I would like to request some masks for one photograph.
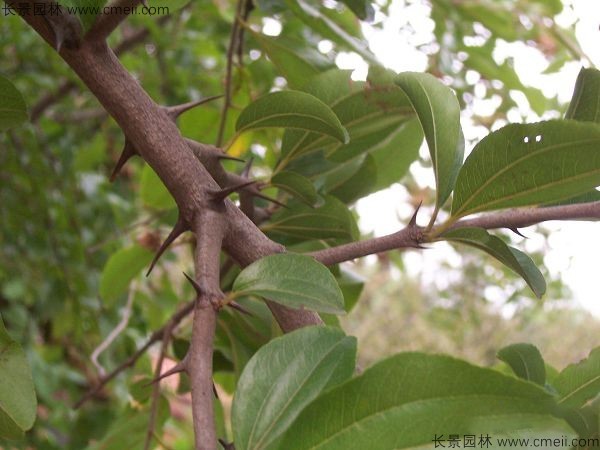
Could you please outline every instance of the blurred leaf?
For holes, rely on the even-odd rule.
[[[314,311],[341,314],[345,313],[343,296],[335,279],[329,270],[310,256],[288,253],[266,256],[243,269],[234,282],[232,291],[238,296],[249,295],[260,296],[292,308],[299,309],[307,308]]]
[[[519,37],[517,30],[520,25],[512,10],[507,9],[498,2],[491,2],[484,0],[465,0],[456,5],[460,13],[465,17],[474,22],[478,22],[482,24],[498,37],[510,42],[515,40]]]
[[[138,245],[134,245],[129,247],[123,248],[112,254],[106,263],[101,273],[99,292],[104,302],[106,307],[111,307],[119,296],[126,292],[131,281],[149,264],[152,259],[153,255],[149,250]]]
[[[544,386],[546,379],[545,363],[540,352],[534,345],[525,343],[517,343],[505,347],[498,351],[497,357],[509,365],[517,376],[531,382]]]
[[[464,139],[462,135],[460,124],[460,108],[456,96],[452,90],[444,85],[432,75],[424,73],[406,72],[397,76],[396,82],[408,96],[418,117],[425,134],[434,168],[437,189],[436,196],[436,207],[441,208],[452,192],[464,156]]]
[[[267,448],[275,439],[282,435],[302,410],[324,390],[339,384],[352,376],[354,370],[356,349],[356,338],[345,336],[342,330],[325,327],[307,327],[285,335],[270,342],[259,350],[247,364],[239,381],[232,409],[232,418],[236,448],[243,450]]]
[[[554,120],[532,124],[512,124],[490,134],[477,144],[465,162],[458,177],[452,207],[452,215],[459,217],[481,211],[554,202],[581,194],[600,185],[600,153],[597,148],[600,142],[600,127],[594,124],[565,120]]]
[[[418,120],[414,119],[399,126],[396,132],[391,134],[387,140],[372,150],[371,155],[374,159],[376,167],[376,179],[373,187],[372,192],[388,187],[395,182],[399,182],[408,171],[409,167],[418,157],[418,152],[423,140],[423,133]]]
[[[280,39],[271,38],[255,32],[251,31],[252,35],[259,45],[286,80],[291,88],[298,88],[304,84],[309,78],[319,73],[319,69],[315,67],[308,61],[300,56],[292,49],[284,45]]]
[[[342,3],[349,7],[359,19],[371,22],[374,18],[374,9],[370,1],[371,0],[342,0]]]
[[[351,35],[332,19],[320,11],[320,7],[316,4],[310,4],[303,0],[285,0],[286,4],[296,17],[297,17],[309,27],[326,38],[358,54],[368,62],[372,64],[378,64],[377,60],[364,41],[358,39]]]
[[[566,423],[550,415],[554,404],[551,395],[535,385],[487,368],[480,368],[446,356],[403,352],[376,364],[357,377],[324,393],[304,410],[285,435],[280,447],[289,450],[324,448],[331,450],[359,450],[373,448],[378,450],[433,447],[434,436],[463,435],[469,434],[517,437],[550,437],[575,436]]]
[[[0,438],[13,439],[18,439],[22,437],[23,432],[29,430],[34,424],[37,412],[37,401],[31,371],[25,354],[20,344],[12,339],[8,333],[0,315],[0,374],[1,378],[0,387]]]
[[[348,208],[336,198],[331,196],[324,196],[325,203],[319,207],[313,208],[301,203],[290,202],[287,209],[281,209],[274,214],[269,222],[260,228],[271,235],[286,236],[304,239],[336,239],[347,242],[358,239],[359,234],[355,220]]]
[[[542,274],[529,257],[522,252],[505,244],[503,240],[494,235],[490,235],[485,229],[466,227],[464,228],[458,228],[444,233],[440,238],[453,242],[457,242],[477,248],[489,254],[516,272],[524,279],[535,294],[539,299],[546,292],[546,284]]]
[[[177,206],[173,198],[158,176],[149,165],[145,164],[142,170],[139,189],[141,199],[145,206],[158,210],[173,209]]]
[[[312,206],[320,199],[313,185],[310,180],[303,176],[294,172],[288,171],[284,171],[278,173],[271,178],[271,184],[291,194],[300,200],[311,206]]]
[[[141,411],[133,408],[127,408],[124,413],[118,416],[105,435],[101,440],[88,446],[86,450],[142,450],[147,435],[149,419],[149,412],[147,408]],[[168,401],[162,396],[159,399],[155,423],[155,432],[160,436],[162,427],[170,414]]]
[[[236,129],[238,133],[251,129],[270,127],[279,127],[299,129],[318,133],[330,136],[342,142],[348,141],[348,134],[333,111],[324,103],[312,95],[298,91],[281,91],[268,94],[260,98],[249,105],[241,112],[236,124]]]
[[[553,387],[558,391],[559,395],[558,403],[562,406],[579,408],[587,402],[600,394],[600,347],[593,349],[587,359],[575,364],[570,365],[561,372],[553,381]]]
[[[1,132],[14,127],[28,120],[27,108],[22,95],[8,79],[0,75],[0,132]]]
[[[590,68],[582,68],[579,73],[575,86],[573,96],[568,109],[565,115],[565,119],[570,119],[582,121],[588,121],[600,123],[600,71]]]

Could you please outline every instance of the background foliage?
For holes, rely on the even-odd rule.
[[[151,168],[134,159],[112,185],[107,179],[124,143],[121,131],[55,54],[18,17],[2,17],[0,23],[1,73],[23,93],[32,121],[1,135],[0,170],[0,312],[9,334],[0,329],[0,344],[21,345],[30,364],[38,402],[36,425],[22,439],[4,445],[8,448],[65,449],[142,448],[148,421],[149,388],[155,351],[146,354],[80,410],[70,406],[105,373],[126,359],[194,293],[181,279],[180,271],[193,272],[188,236],[178,241],[149,279],[141,276],[176,215],[174,202]],[[437,171],[435,146],[456,142],[460,129],[424,130],[431,157],[418,153],[424,137],[417,118],[468,110],[474,99],[499,97],[502,101],[490,116],[469,119],[494,130],[517,108],[514,92],[521,92],[536,115],[550,119],[564,114],[567,106],[522,83],[509,58],[498,64],[493,53],[499,42],[523,42],[543,53],[548,63],[547,73],[558,72],[565,62],[584,58],[571,29],[560,28],[552,18],[563,10],[561,1],[464,1],[433,0],[424,4],[435,25],[434,40],[417,46],[428,58],[428,72],[456,90],[457,105],[431,113],[411,78],[396,83],[392,73],[379,66],[365,42],[359,19],[374,20],[372,27],[381,27],[391,4],[356,1],[258,0],[243,23],[244,45],[232,71],[232,104],[220,139],[221,104],[216,101],[185,113],[177,122],[184,136],[210,144],[221,140],[230,155],[254,159],[253,173],[267,184],[266,193],[289,206],[283,210],[261,203],[270,217],[260,225],[268,235],[298,252],[359,239],[355,201],[400,181],[414,202],[449,213],[450,175]],[[377,264],[342,265],[320,275],[337,300],[337,307],[323,312],[354,311],[341,321],[342,328],[358,337],[359,359],[365,367],[385,355],[405,350],[446,352],[485,365],[497,365],[496,352],[503,346],[519,341],[536,342],[548,364],[559,369],[586,356],[598,343],[600,325],[591,317],[555,301],[570,298],[567,287],[551,278],[542,304],[511,271],[478,252],[462,248],[460,269],[450,266],[439,276],[450,280],[443,289],[426,285],[408,274],[403,253],[380,257]],[[170,105],[222,93],[235,3],[203,0],[190,4],[170,1],[171,15],[164,18],[133,15],[111,39],[114,46],[133,37],[141,28],[149,31],[146,39],[123,52],[120,59],[158,103]],[[230,266],[223,274],[223,289],[239,292],[238,302],[255,314],[251,318],[226,309],[219,316],[215,360],[220,433],[252,449],[246,429],[242,393],[230,411],[234,385],[243,390],[248,371],[277,348],[278,340],[264,345],[280,333],[264,304],[249,296],[274,292],[262,277],[247,273],[232,284],[239,270]],[[363,393],[357,380],[338,386],[353,374],[342,361],[331,379],[297,400],[289,423],[326,388],[335,388],[302,413],[306,420],[282,434],[258,435],[260,445],[309,445],[294,437],[310,424],[329,423],[319,415],[319,403],[351,398],[359,404]],[[189,448],[192,443],[187,379],[183,376],[165,389],[157,421],[158,433],[168,448]],[[386,371],[398,375],[415,365],[428,374],[437,367],[473,380],[473,385],[497,374],[443,357],[403,354],[365,371],[364,380]],[[271,122],[260,121],[261,111],[280,107],[319,116],[324,102],[333,112],[301,130],[293,118]],[[528,392],[532,416],[547,414],[546,391],[527,391],[521,381],[505,378],[504,395]],[[336,58],[347,51],[358,55],[371,65],[366,81],[352,80],[351,72],[336,69]],[[352,360],[355,342],[334,329],[341,323],[335,316],[323,315],[330,328],[306,333],[324,333],[332,346],[340,345]],[[184,320],[169,350],[170,361],[182,359],[189,337],[189,323]],[[38,101],[64,85],[69,86],[42,116],[32,116]],[[428,190],[415,175],[422,166],[433,169],[443,189]],[[126,326],[93,363],[89,357],[125,318]],[[502,285],[504,305],[491,304],[483,293],[488,285]],[[510,421],[508,401],[500,399],[489,411]],[[420,390],[444,397],[452,392],[433,392],[440,382],[432,378]],[[583,430],[569,422],[580,435],[596,435],[598,426]],[[569,111],[569,118],[590,121],[585,112]],[[558,433],[573,433],[557,420],[551,424]],[[569,392],[568,380],[554,384],[558,393]],[[470,80],[471,71],[477,72],[484,94]],[[435,90],[434,77],[422,76],[419,81]],[[338,445],[364,445],[352,435]],[[554,379],[557,371],[549,367],[541,384]],[[22,415],[22,430],[31,425],[31,412]],[[398,396],[386,400],[397,406],[411,400]],[[227,170],[241,171],[237,162],[225,161]],[[269,92],[289,88],[300,92],[283,92],[263,98]],[[282,27],[275,37],[270,30],[274,20]],[[461,392],[454,395],[487,395],[491,392]],[[454,424],[446,432],[460,432],[460,424]],[[390,407],[375,402],[370,408]],[[541,254],[532,257],[540,266]]]

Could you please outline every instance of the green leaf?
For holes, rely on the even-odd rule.
[[[559,395],[558,403],[562,406],[579,408],[587,402],[600,394],[600,347],[593,349],[586,360],[573,364],[564,369],[553,381],[553,387],[558,391]]]
[[[462,163],[464,154],[464,139],[462,135],[460,124],[460,109],[458,101],[453,91],[430,74],[422,73],[406,72],[397,76],[396,83],[404,90],[411,102],[423,129],[433,164],[437,188],[436,199],[436,205],[439,209],[449,197],[454,187],[459,169]]]
[[[131,281],[149,264],[152,259],[153,255],[149,250],[138,245],[134,245],[129,247],[123,248],[112,254],[104,266],[100,279],[100,285],[99,292],[106,306],[111,306],[120,295],[126,292]]]
[[[489,433],[495,439],[503,436],[552,438],[575,435],[565,422],[550,416],[554,403],[551,396],[540,387],[490,369],[477,367],[446,356],[415,353],[403,353],[378,363],[359,376],[324,393],[304,410],[285,435],[279,448],[289,450],[319,449],[342,450],[432,448],[434,436],[463,435],[468,434],[485,435]]]
[[[342,0],[342,3],[346,5],[360,20],[367,21],[372,21],[374,18],[374,8],[369,0]]]
[[[146,164],[143,168],[140,180],[140,184],[139,191],[142,202],[148,207],[159,210],[173,209],[177,206],[172,196],[158,176],[150,166]]]
[[[337,385],[351,377],[354,370],[356,350],[356,338],[345,336],[342,330],[326,327],[307,327],[273,340],[259,350],[247,364],[238,383],[232,409],[232,419],[236,448],[243,450],[255,450],[264,449],[281,436],[305,407],[327,388]]]
[[[298,309],[305,308],[316,311],[338,314],[345,314],[344,301],[342,293],[335,279],[329,270],[310,256],[287,253],[282,254],[270,255],[255,262],[243,269],[234,282],[232,291],[238,296],[245,295],[252,295],[264,297],[289,307]]]
[[[565,120],[554,120],[532,124],[512,124],[490,134],[477,144],[465,162],[458,176],[452,207],[452,216],[459,217],[482,211],[513,207],[536,205],[554,202],[581,194],[600,185],[600,128],[596,124]]]
[[[568,109],[565,115],[565,119],[572,119],[582,121],[588,121],[600,123],[600,71],[592,68],[582,68],[577,78],[574,91],[573,96]]]
[[[27,108],[23,97],[13,84],[6,78],[0,75],[0,132],[14,127],[28,120]]]
[[[260,228],[275,238],[310,239],[335,239],[342,242],[348,242],[358,239],[359,234],[355,219],[347,206],[332,196],[324,196],[325,203],[318,207],[314,208],[298,202],[296,203],[290,202],[287,209],[282,209],[273,215],[268,223]]]
[[[281,150],[282,158],[277,170],[282,169],[305,154],[321,151],[329,159],[314,166],[321,169],[319,173],[327,172],[335,165],[331,162],[341,163],[377,150],[390,144],[391,137],[400,133],[401,124],[412,118],[414,112],[405,94],[395,85],[386,81],[371,80],[367,83],[352,80],[349,71],[335,69],[319,74],[308,81],[302,90],[318,98],[331,107],[349,133],[350,141],[344,145],[326,136],[295,130],[286,130],[283,137]],[[402,146],[395,146],[397,153],[393,158],[403,160],[401,152]],[[355,173],[363,160],[359,160],[354,171]]]
[[[150,417],[148,409],[140,410],[139,409],[127,408],[124,413],[118,416],[101,440],[88,446],[86,450],[120,450],[124,449],[133,450],[143,450],[145,441],[147,434]],[[159,436],[163,425],[169,416],[169,404],[165,397],[161,396],[159,398],[155,423],[155,431]]]
[[[332,41],[358,54],[368,62],[372,64],[378,64],[377,59],[369,49],[364,40],[358,39],[350,34],[341,26],[322,12],[317,3],[309,3],[303,0],[285,0],[286,4],[292,13],[309,27],[318,33],[323,37]]]
[[[311,206],[312,206],[319,200],[319,196],[312,183],[312,182],[302,175],[289,171],[284,171],[278,173],[271,178],[271,184],[291,194],[300,200]]]
[[[541,354],[535,345],[524,343],[517,343],[505,347],[498,351],[497,357],[509,365],[517,376],[531,382],[544,386],[546,381],[546,375],[545,364]]]
[[[324,102],[309,94],[298,91],[281,91],[268,94],[258,99],[249,105],[241,112],[236,124],[237,133],[252,129],[270,127],[278,127],[291,128],[314,132],[329,136],[342,142],[347,142],[348,134],[333,111]]]
[[[319,69],[313,66],[310,62],[303,58],[279,39],[270,38],[251,30],[251,34],[259,45],[262,50],[266,53],[273,64],[279,72],[287,81],[289,86],[295,89],[300,87],[307,82],[306,80],[319,73]]]
[[[484,229],[480,228],[464,227],[451,230],[443,234],[440,238],[453,242],[457,242],[477,248],[489,254],[505,265],[513,270],[523,278],[538,298],[544,294],[546,289],[546,283],[541,273],[530,258],[522,252],[505,244],[504,241],[496,236],[490,234]]]
[[[31,373],[28,361],[20,344],[12,339],[8,333],[0,315],[0,375],[1,379],[0,386],[0,438],[15,439],[22,437],[22,433],[28,430],[33,426],[36,417],[37,401]]]

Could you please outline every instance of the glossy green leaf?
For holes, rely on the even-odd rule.
[[[252,129],[270,127],[279,127],[299,129],[329,136],[342,142],[348,141],[348,134],[333,111],[324,103],[312,95],[298,91],[281,91],[268,94],[258,99],[249,105],[241,112],[236,124],[236,132],[241,132]]]
[[[319,449],[328,450],[361,450],[375,448],[379,450],[433,448],[433,437],[442,435],[489,434],[494,437],[548,437],[575,436],[565,422],[550,415],[554,404],[552,397],[540,387],[516,378],[445,356],[416,353],[403,353],[378,363],[359,376],[323,394],[303,411],[285,435],[279,448],[289,450]]]
[[[565,120],[555,120],[531,124],[512,124],[490,134],[478,143],[463,165],[457,181],[452,207],[452,214],[458,217],[482,211],[555,202],[581,194],[600,185],[600,128],[596,124]]]
[[[22,437],[23,432],[29,430],[33,425],[36,417],[37,403],[33,381],[28,361],[20,344],[12,339],[8,333],[0,315],[0,438],[15,439]]]
[[[553,387],[559,392],[559,398],[558,402],[561,406],[578,408],[582,406],[587,402],[600,394],[600,346],[592,351],[586,359],[575,364],[570,365],[561,372],[553,381]]]
[[[177,206],[173,198],[158,176],[150,166],[146,164],[142,170],[140,181],[139,192],[142,202],[148,207],[159,210],[173,209]]]
[[[353,175],[342,182],[335,183],[326,183],[327,186],[326,191],[339,199],[346,204],[350,204],[372,192],[377,178],[377,168],[374,159],[370,154],[366,154],[363,158],[359,158],[361,162],[358,170],[354,171]]]
[[[14,127],[26,121],[28,118],[27,108],[23,97],[13,84],[6,78],[0,75],[0,132]]]
[[[287,80],[289,87],[296,89],[306,83],[306,80],[319,73],[319,69],[315,67],[308,61],[300,56],[291,48],[285,45],[280,39],[272,38],[251,31],[251,34],[261,48],[267,55],[280,74]]]
[[[266,256],[243,269],[234,282],[232,290],[236,296],[245,295],[252,295],[264,297],[289,307],[299,309],[304,308],[316,311],[337,314],[345,314],[344,301],[342,293],[335,279],[329,270],[310,256],[288,253]]]
[[[582,68],[577,78],[574,91],[573,96],[568,109],[565,115],[565,119],[570,119],[582,121],[588,121],[600,123],[600,71],[592,68]]]
[[[152,259],[153,255],[149,250],[138,245],[134,245],[119,250],[110,256],[103,269],[101,274],[99,292],[101,297],[107,306],[111,306],[119,296],[126,292],[131,281],[149,264]]]
[[[346,242],[358,239],[359,234],[355,219],[347,206],[332,196],[323,196],[325,203],[317,207],[310,207],[302,203],[289,203],[287,209],[283,209],[274,214],[269,222],[262,226],[261,229],[276,238],[317,239],[334,239],[342,242]]]
[[[403,123],[413,117],[414,112],[405,94],[393,83],[372,81],[368,83],[352,81],[350,72],[336,69],[325,72],[309,80],[302,89],[320,99],[331,107],[349,133],[350,141],[343,145],[326,136],[295,130],[286,130],[282,142],[282,158],[278,170],[282,169],[293,160],[310,152],[321,151],[333,162],[344,162],[373,151],[388,143],[391,135],[397,132]]]
[[[489,234],[485,229],[466,227],[451,230],[443,234],[440,238],[453,242],[457,242],[477,248],[489,254],[517,273],[524,279],[535,294],[539,299],[545,292],[546,288],[546,284],[542,274],[537,268],[529,256],[520,251],[505,244],[504,241],[496,236]]]
[[[407,72],[397,76],[396,83],[405,91],[411,102],[423,129],[433,165],[437,188],[436,197],[436,204],[438,208],[442,206],[453,190],[464,155],[464,139],[462,135],[460,124],[460,109],[458,101],[453,91],[430,74]]]
[[[271,184],[291,194],[300,200],[311,206],[315,204],[319,200],[319,196],[312,183],[312,182],[305,177],[297,173],[289,171],[284,171],[278,173],[271,178]]]
[[[497,357],[509,365],[515,374],[519,377],[543,386],[546,381],[546,373],[545,364],[541,354],[535,345],[524,343],[517,343],[505,347],[498,351]]]
[[[265,449],[286,430],[305,407],[327,388],[337,385],[351,377],[354,371],[356,350],[356,338],[345,336],[342,330],[325,327],[306,327],[273,340],[259,350],[247,364],[239,381],[232,408],[232,419],[236,448],[242,450],[254,450]]]

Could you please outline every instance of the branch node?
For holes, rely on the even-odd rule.
[[[223,439],[219,438],[218,440],[224,450],[235,450],[235,447],[233,443],[228,443]]]

